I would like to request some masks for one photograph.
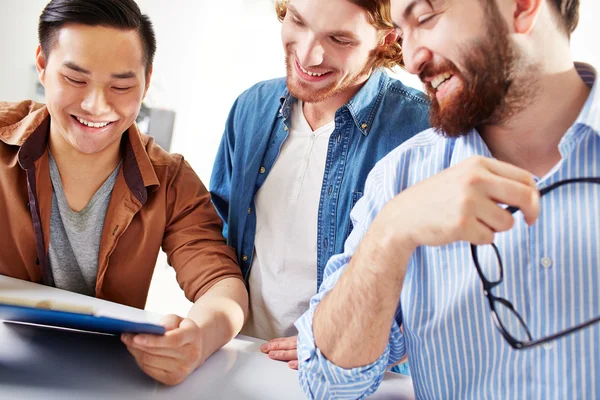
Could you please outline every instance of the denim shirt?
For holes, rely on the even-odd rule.
[[[429,103],[425,95],[417,90],[404,86],[400,81],[390,78],[382,70],[377,70],[351,100],[335,112],[335,127],[329,142],[318,212],[317,279],[315,290],[320,286],[327,261],[335,254],[342,253],[344,243],[352,229],[350,218],[350,210],[362,196],[366,177],[377,161],[411,137],[428,128]],[[223,233],[229,245],[236,250],[244,278],[248,282],[254,251],[256,220],[254,209],[255,196],[270,172],[288,135],[292,106],[296,100],[287,90],[285,78],[281,78],[259,83],[240,95],[231,109],[215,162],[210,182],[210,190],[213,202],[224,223]]]

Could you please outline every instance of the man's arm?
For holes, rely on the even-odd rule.
[[[408,246],[392,246],[384,235],[386,222],[376,218],[344,273],[337,284],[316,309],[313,325],[316,345],[327,359],[342,368],[349,369],[372,364],[379,359],[388,345],[391,330],[409,260],[413,250]],[[339,331],[344,331],[345,335],[339,335]]]
[[[241,329],[247,310],[248,299],[242,276],[233,249],[226,244],[222,234],[222,223],[210,200],[210,195],[189,165],[182,160],[167,186],[167,220],[162,246],[168,257],[168,262],[175,268],[177,280],[188,298],[195,303],[186,319],[175,315],[168,315],[163,322],[168,332],[163,336],[141,335],[124,335],[123,340],[141,368],[149,375],[163,383],[171,385],[180,383],[205,361],[207,357],[232,338]]]
[[[332,259],[327,267],[336,269],[331,281],[324,283],[326,293],[321,292],[311,300],[311,308],[296,324],[299,330],[299,356],[301,380],[308,396],[326,398],[343,391],[354,398],[367,396],[376,389],[385,371],[382,367],[387,360],[391,364],[404,355],[404,344],[400,330],[394,318],[411,253],[419,246],[439,246],[459,241],[465,241],[477,244],[491,243],[495,233],[510,229],[514,222],[513,216],[499,204],[509,204],[519,208],[530,225],[535,221],[539,212],[539,194],[531,173],[496,160],[474,157],[404,190],[400,194],[392,193],[393,198],[381,208],[379,199],[388,198],[398,185],[395,173],[401,169],[394,165],[379,164],[369,176],[365,195],[353,211],[362,240],[356,251],[353,251],[359,238],[351,236],[347,243],[346,266],[334,268],[338,260]]]
[[[202,333],[203,352],[199,357],[202,363],[211,355],[234,338],[239,332],[244,324],[248,308],[248,296],[244,282],[237,278],[227,278],[217,283],[195,302],[188,314],[188,318],[196,323]]]

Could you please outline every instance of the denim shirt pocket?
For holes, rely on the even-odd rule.
[[[352,193],[352,201],[350,209],[351,212],[353,208],[354,208],[356,204],[363,196],[363,192],[359,192],[357,191]],[[347,239],[350,235],[353,229],[353,225],[350,216],[349,217],[348,228],[346,238]]]

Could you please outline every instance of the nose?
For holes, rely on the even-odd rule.
[[[413,38],[407,36],[402,43],[402,51],[404,64],[407,71],[412,74],[419,75],[423,70],[425,66],[432,58],[432,52]]]
[[[109,113],[111,109],[110,105],[103,90],[99,88],[91,88],[88,92],[83,100],[81,104],[82,109],[92,115],[96,115],[98,116]]]
[[[297,55],[299,63],[304,67],[308,67],[322,65],[324,58],[324,50],[322,46],[318,40],[314,37],[307,37],[304,41],[299,43],[297,49]]]

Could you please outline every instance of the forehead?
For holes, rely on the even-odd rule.
[[[445,5],[449,1],[445,0],[391,0],[391,14],[392,20],[396,23],[400,22],[407,17],[411,15],[412,11],[416,10],[423,6],[427,6],[431,8],[438,9]]]
[[[375,27],[371,23],[366,10],[348,0],[290,0],[288,4],[288,10],[295,11],[313,31],[336,31],[340,30],[353,32],[359,34],[374,31]]]
[[[122,30],[114,28],[99,26],[90,26],[74,24],[70,24],[61,28],[57,34],[56,40],[50,53],[49,62],[73,62],[93,73],[114,73],[121,70],[137,70],[144,67],[143,47],[138,33],[134,30]]]

